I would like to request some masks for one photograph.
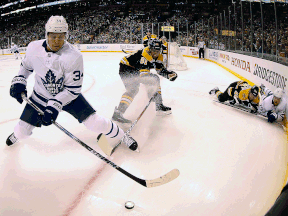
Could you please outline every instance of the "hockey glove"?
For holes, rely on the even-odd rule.
[[[15,76],[12,80],[11,86],[10,89],[10,95],[14,98],[21,104],[22,104],[23,100],[21,94],[23,92],[24,92],[26,97],[27,97],[27,92],[26,88],[27,82],[25,77],[21,75],[19,76]]]
[[[170,81],[174,81],[176,80],[178,76],[176,72],[172,71],[168,71],[167,69],[163,68],[162,69],[158,74],[170,80]]]
[[[264,95],[265,91],[265,87],[266,88],[264,84],[261,84],[260,87],[260,94],[263,95]]]
[[[50,99],[47,104],[46,108],[42,117],[42,123],[44,126],[48,126],[52,124],[56,119],[58,116],[58,115],[62,108],[62,103],[54,99]]]
[[[270,112],[269,110],[267,114],[268,120],[268,122],[273,123],[278,117],[277,113],[273,112],[275,111],[270,110]]]
[[[234,96],[233,100],[231,100],[228,102],[232,105],[233,105],[237,104],[238,106],[239,102],[236,96]]]
[[[231,105],[235,105],[236,104],[236,100],[234,99],[232,100],[230,100],[229,103]]]
[[[257,110],[253,108],[254,109],[249,110],[251,111],[249,112],[254,114],[257,113]]]
[[[253,114],[257,113],[257,108],[255,108],[250,102],[248,105],[249,110],[250,108],[250,113],[254,113]]]

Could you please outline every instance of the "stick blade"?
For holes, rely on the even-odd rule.
[[[178,169],[174,169],[172,170],[166,174],[156,179],[152,180],[146,180],[146,184],[148,188],[160,186],[170,182],[177,178],[180,174],[180,171]]]
[[[110,145],[105,135],[104,134],[100,134],[97,138],[98,144],[101,149],[107,156],[111,156],[113,148]]]

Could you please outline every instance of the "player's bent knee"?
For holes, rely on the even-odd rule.
[[[20,120],[16,126],[15,126],[14,130],[15,136],[19,139],[25,139],[29,137],[32,133],[32,130],[36,127],[32,125],[21,120]]]
[[[160,79],[157,75],[153,74],[149,74],[149,76],[147,76],[143,77],[143,84],[153,86],[158,86],[160,83]]]

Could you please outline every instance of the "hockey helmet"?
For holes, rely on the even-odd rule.
[[[66,33],[66,39],[68,35],[68,25],[65,18],[62,16],[51,16],[47,22],[45,26],[46,35],[46,39],[47,37],[48,32],[57,33]]]
[[[156,39],[150,39],[148,43],[148,46],[150,50],[159,50],[161,53],[162,47],[162,42],[160,40]]]
[[[276,97],[281,99],[282,98],[284,93],[283,89],[279,88],[278,88],[274,91],[273,95]]]
[[[163,35],[160,39],[161,42],[163,43],[167,42],[167,38],[164,36]]]
[[[259,92],[259,87],[255,85],[253,86],[252,86],[250,91],[256,98],[258,96]]]

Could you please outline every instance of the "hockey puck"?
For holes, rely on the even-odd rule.
[[[126,201],[128,202],[125,202],[125,208],[128,209],[133,209],[135,205],[134,202],[130,201]]]

